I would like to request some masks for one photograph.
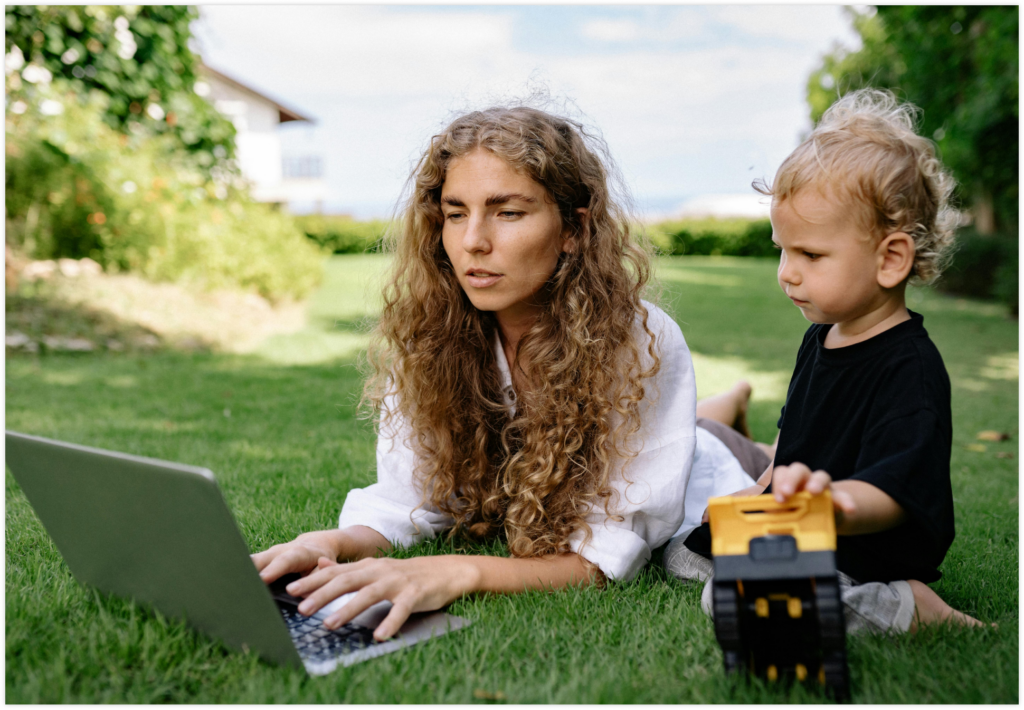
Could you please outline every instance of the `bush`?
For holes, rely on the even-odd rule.
[[[772,232],[770,221],[766,219],[754,220],[740,218],[730,219],[706,218],[662,222],[650,228],[652,241],[667,253],[679,255],[776,256],[771,238]]]
[[[998,234],[982,235],[970,228],[958,230],[955,251],[950,265],[943,274],[937,285],[941,290],[954,294],[989,299],[995,299],[1009,306],[1015,316],[1019,311],[1018,294],[1018,260],[1019,248],[1017,235]]]
[[[294,217],[296,223],[306,236],[325,250],[335,254],[342,254],[376,252],[380,250],[380,244],[387,227],[387,222],[379,220],[361,222],[346,216],[303,215]]]
[[[20,102],[20,114],[8,110],[6,122],[6,239],[34,259],[91,257],[110,271],[130,270],[160,280],[188,280],[205,287],[235,286],[253,290],[270,299],[305,296],[319,282],[322,253],[304,237],[289,217],[248,199],[247,194],[230,183],[206,179],[172,136],[157,136],[142,131],[131,135],[119,134],[101,120],[108,98],[96,91],[85,98],[63,92],[59,81],[49,87],[40,87],[29,100]]]

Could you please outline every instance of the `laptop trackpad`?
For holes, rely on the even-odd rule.
[[[375,629],[388,614],[392,606],[390,601],[384,600],[373,605],[352,619],[351,623],[368,628]],[[340,609],[356,596],[356,592],[351,592],[342,595],[324,606],[314,616],[325,619],[336,611]]]
[[[350,622],[366,628],[374,629],[386,616],[392,606],[391,602],[385,600],[375,604],[358,615]],[[271,583],[269,587],[272,595],[277,603],[295,607],[301,602],[302,598],[292,596],[285,591],[285,587],[293,581],[301,577],[297,574],[288,574]],[[350,592],[342,595],[326,605],[312,616],[324,620],[356,596],[356,592]]]

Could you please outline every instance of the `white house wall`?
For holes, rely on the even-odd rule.
[[[259,200],[264,199],[256,194],[282,182],[282,155],[280,139],[276,132],[279,124],[279,109],[273,104],[224,82],[210,75],[206,80],[211,88],[210,99],[218,111],[228,117],[234,124],[237,132],[236,141],[236,153],[240,169],[245,177],[254,183],[254,197]]]
[[[204,80],[210,87],[209,99],[217,110],[232,121],[236,129],[236,156],[241,174],[252,183],[251,195],[255,200],[266,202],[322,201],[326,194],[326,183],[320,179],[284,179],[281,142],[277,130],[280,123],[280,109],[276,104],[254,93],[225,82],[212,75],[205,75]]]

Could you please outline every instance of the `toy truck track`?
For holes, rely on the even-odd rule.
[[[773,682],[786,679],[821,684],[839,701],[849,700],[849,681],[845,644],[845,628],[835,560],[836,537],[834,515],[830,491],[814,496],[802,491],[781,505],[771,495],[714,498],[708,501],[714,562],[713,607],[716,636],[723,652],[726,673],[749,672]]]

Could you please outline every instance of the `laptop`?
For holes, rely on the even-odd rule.
[[[113,452],[6,431],[6,463],[77,580],[106,592],[128,597],[187,623],[233,647],[254,652],[271,662],[305,668],[311,675],[320,675],[465,627],[468,620],[440,612],[413,614],[396,637],[380,643],[373,640],[372,631],[387,614],[392,603],[380,601],[334,632],[324,627],[323,620],[346,602],[350,594],[340,598],[310,617],[301,616],[296,607],[300,600],[283,591],[291,576],[269,586],[259,578],[245,542],[210,470]]]

